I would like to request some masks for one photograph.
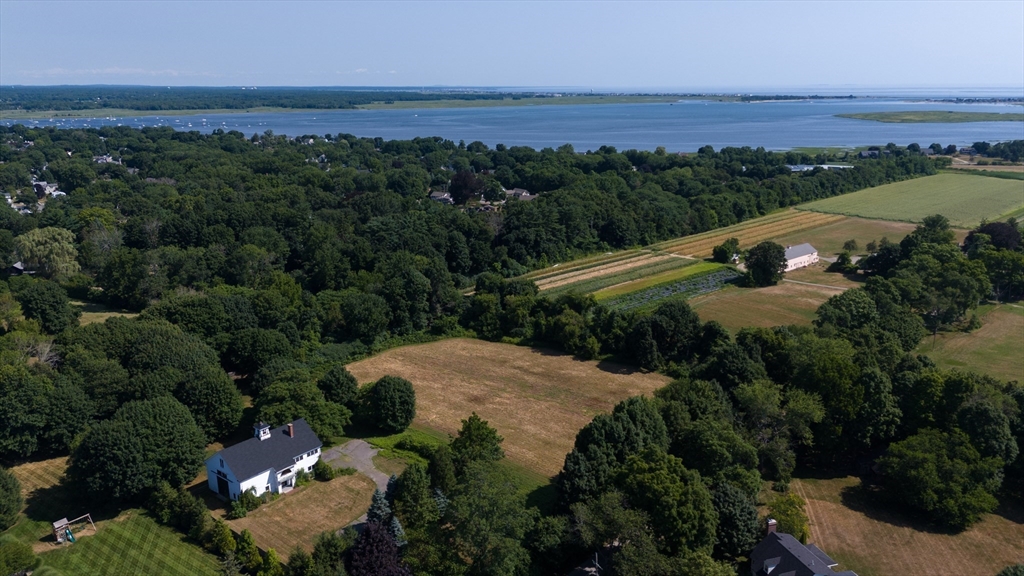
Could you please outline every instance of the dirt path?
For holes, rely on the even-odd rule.
[[[847,288],[827,285],[800,281],[787,279],[783,279],[784,282],[810,286],[843,291],[847,290]]]

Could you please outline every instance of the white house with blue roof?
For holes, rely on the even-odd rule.
[[[314,465],[320,458],[322,443],[303,418],[272,430],[269,424],[261,422],[254,425],[254,437],[222,450],[206,460],[209,488],[223,498],[236,501],[242,493],[251,490],[258,496],[268,492],[277,493],[288,492],[294,487],[296,474],[300,471],[311,472]]]

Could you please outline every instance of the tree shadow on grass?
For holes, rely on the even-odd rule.
[[[80,488],[71,485],[65,480],[58,484],[35,490],[27,496],[24,514],[31,520],[52,523],[63,518],[70,520],[89,514],[94,522],[116,518],[124,509],[131,507],[105,502],[97,502],[85,496]],[[38,540],[44,542],[54,542],[54,536],[49,532]]]
[[[554,513],[557,505],[558,494],[556,484],[552,482],[531,490],[527,495],[526,502],[526,507],[536,507],[541,513],[546,515]]]
[[[645,371],[638,367],[625,364],[612,360],[602,360],[597,363],[597,367],[598,369],[608,373],[620,375],[632,375],[645,373]]]
[[[862,513],[873,520],[895,526],[908,528],[921,532],[952,535],[958,533],[958,531],[932,522],[922,517],[920,513],[894,501],[884,491],[880,486],[870,484],[863,482],[855,486],[846,487],[841,490],[840,497],[841,503],[847,508]]]
[[[999,504],[993,513],[1013,523],[1024,525],[1024,505],[1018,500],[1014,500],[1011,496],[1001,495],[999,498]]]

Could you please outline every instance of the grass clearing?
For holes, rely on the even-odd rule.
[[[837,117],[881,122],[886,123],[955,123],[978,122],[996,122],[1009,121],[1020,122],[1024,121],[1024,113],[1014,112],[1006,113],[984,112],[942,111],[902,111],[836,114]]]
[[[183,536],[170,528],[162,526],[139,510],[128,510],[114,520],[105,523],[94,535],[79,539],[76,543],[40,555],[42,566],[51,567],[67,575],[84,576],[110,576],[132,574],[156,574],[171,576],[220,575],[220,565],[218,560],[198,547],[186,541]]]
[[[933,573],[932,567],[942,566],[941,572],[963,576],[991,576],[1011,564],[1024,562],[1022,511],[1019,504],[1006,503],[994,514],[985,515],[981,522],[959,534],[945,533],[919,523],[865,492],[856,477],[829,479],[794,479],[790,487],[807,501],[806,511],[810,520],[811,541],[841,564],[841,569],[851,569],[861,576]]]
[[[258,546],[264,550],[272,548],[285,560],[296,545],[311,552],[316,535],[325,531],[341,529],[362,515],[369,508],[375,485],[370,479],[360,474],[339,476],[328,482],[314,481],[306,486],[298,488],[260,507],[243,518],[226,521],[236,533],[246,528],[252,533]]]
[[[965,173],[944,173],[880,186],[801,205],[800,210],[884,220],[919,222],[928,215],[941,214],[947,217],[953,226],[964,228],[974,228],[985,218],[994,219],[1024,207],[1024,183],[1014,180],[981,176]]]
[[[504,438],[503,447],[509,460],[544,478],[549,478],[560,470],[579,430],[598,413],[608,411],[618,402],[633,395],[648,394],[668,383],[668,378],[658,374],[641,373],[630,367],[609,362],[581,361],[560,352],[462,338],[397,348],[346,366],[361,383],[374,381],[385,375],[400,376],[413,382],[417,397],[416,427],[436,430],[443,434],[455,435],[466,418],[474,411],[496,428]]]
[[[941,333],[933,337],[928,335],[917,348],[917,353],[929,356],[942,368],[955,368],[968,369],[1004,380],[1016,380],[1024,383],[1024,309],[1017,305],[985,305],[978,308],[977,313],[982,322],[982,327],[970,333],[959,332]]]
[[[135,317],[138,313],[108,307],[99,303],[89,302],[78,300],[71,300],[72,305],[82,312],[79,321],[80,325],[87,325],[92,323],[103,322],[109,318],[114,316]]]
[[[728,287],[719,291],[692,299],[690,305],[704,322],[716,320],[733,333],[747,326],[766,327],[795,324],[809,325],[815,317],[817,308],[829,298],[842,292],[843,288],[829,288],[782,281],[779,285],[762,288],[750,288]]]

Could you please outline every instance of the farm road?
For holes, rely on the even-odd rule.
[[[783,279],[784,282],[823,288],[831,289],[835,290],[844,291],[848,288],[827,285],[823,284],[812,283],[794,280],[787,279]]]

